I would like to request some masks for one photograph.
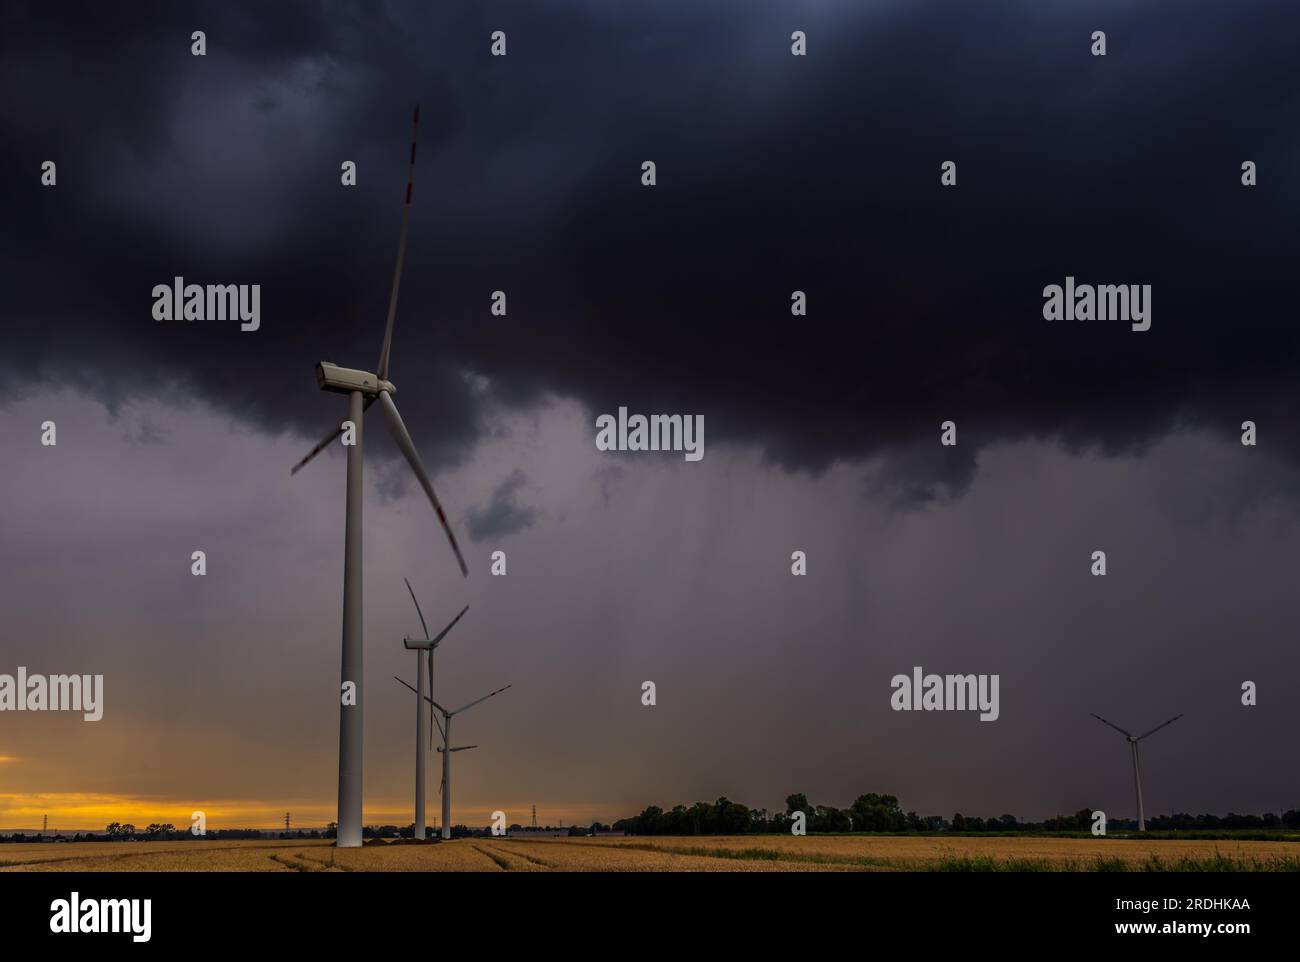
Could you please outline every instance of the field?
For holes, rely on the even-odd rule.
[[[1300,871],[1300,842],[1285,841],[1019,837],[912,836],[763,836],[715,837],[557,838],[476,838],[429,845],[376,845],[337,851],[329,841],[232,841],[21,843],[0,845],[0,871],[259,871],[276,872],[419,871],[526,872],[557,871],[1147,871]]]

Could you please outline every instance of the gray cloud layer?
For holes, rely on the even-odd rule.
[[[887,483],[905,504],[965,490],[980,447],[1003,439],[1054,438],[1073,448],[1115,453],[1139,449],[1181,422],[1229,433],[1245,415],[1271,420],[1274,441],[1297,453],[1295,364],[1287,243],[1298,194],[1282,173],[1296,156],[1290,2],[1107,4],[664,4],[638,11],[559,1],[468,11],[413,5],[142,5],[130,20],[99,6],[74,16],[41,6],[9,7],[0,44],[4,89],[33,92],[7,101],[0,137],[17,173],[3,180],[10,229],[0,249],[15,317],[10,382],[35,375],[90,384],[107,399],[178,381],[264,427],[318,433],[337,416],[314,391],[310,366],[319,358],[368,367],[376,356],[396,237],[411,101],[425,106],[412,235],[393,373],[428,460],[451,464],[485,429],[464,368],[485,376],[496,399],[524,406],[553,391],[608,411],[622,403],[707,414],[712,438],[758,443],[779,464],[821,470],[839,458],[896,455]],[[266,324],[253,336],[216,323],[158,325],[148,314],[150,287],[177,274],[197,281],[262,283]],[[1120,324],[1043,322],[1040,290],[1064,277],[1154,285],[1153,331],[1137,336]],[[965,447],[945,459],[911,453],[947,417],[962,419]],[[41,189],[35,173],[47,157],[60,161],[60,187]],[[499,26],[510,33],[509,57],[489,57],[487,35]],[[508,318],[490,318],[488,294],[502,288],[511,296]],[[652,192],[638,185],[641,161],[656,160],[661,182]],[[939,189],[938,163],[959,162],[959,188]],[[1241,160],[1260,163],[1261,187],[1239,186]],[[1111,54],[1089,57],[1088,36],[1104,25]],[[809,33],[810,56],[789,56],[791,28]],[[338,186],[341,160],[358,161],[359,187]],[[789,317],[793,289],[809,292],[810,317]],[[190,57],[188,34],[207,30],[209,56]]]
[[[527,482],[527,476],[520,470],[516,469],[502,481],[493,493],[489,502],[482,508],[470,507],[467,519],[471,537],[478,543],[494,536],[513,534],[532,526],[537,516],[536,510],[518,503],[518,494]]]

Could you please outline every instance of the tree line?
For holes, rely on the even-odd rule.
[[[1093,826],[1092,809],[1085,808],[1038,822],[1024,821],[1011,814],[990,817],[966,816],[958,812],[950,818],[903,811],[896,796],[872,793],[861,795],[847,808],[811,804],[804,793],[788,795],[784,813],[752,808],[725,798],[675,807],[667,811],[653,804],[635,816],[616,821],[610,826],[595,822],[591,826],[570,828],[570,835],[583,835],[611,829],[639,835],[713,835],[790,833],[795,812],[803,812],[807,832],[842,833],[860,832],[927,833],[1089,832]],[[331,822],[322,830],[277,832],[254,829],[214,829],[199,837],[170,823],[152,823],[141,829],[130,823],[111,822],[100,835],[92,832],[74,834],[73,841],[185,840],[190,839],[335,838],[335,823]],[[1248,830],[1267,831],[1300,830],[1300,811],[1292,809],[1281,814],[1247,815],[1232,813],[1226,815],[1177,813],[1147,818],[1147,830],[1152,832]],[[405,826],[369,825],[362,830],[365,838],[412,838],[413,823]],[[1136,830],[1136,819],[1108,818],[1107,830]],[[454,825],[451,834],[456,838],[483,835],[488,829]],[[28,842],[33,836],[16,832],[8,836],[0,835],[0,842]],[[513,834],[527,831],[517,824],[509,826]],[[437,832],[431,826],[427,831],[431,838]]]
[[[914,811],[903,811],[896,795],[869,793],[860,796],[847,808],[811,804],[804,793],[788,795],[784,813],[758,809],[721,797],[712,803],[697,802],[690,806],[678,804],[668,811],[652,804],[635,816],[614,822],[612,829],[638,835],[712,835],[789,833],[794,823],[794,813],[803,812],[807,832],[843,833],[856,832],[917,833],[936,832],[982,833],[987,832],[1090,832],[1093,809],[1088,808],[1036,822],[1022,820],[1011,814],[987,817],[967,816],[957,812],[950,819],[939,815],[919,815]],[[1170,831],[1244,829],[1271,830],[1300,829],[1300,811],[1292,809],[1281,815],[1192,815],[1184,813],[1148,818],[1147,829],[1154,831]],[[1108,829],[1136,829],[1136,820],[1108,818]]]

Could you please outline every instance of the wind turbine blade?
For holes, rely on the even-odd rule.
[[[491,692],[488,694],[448,714],[454,715],[462,712],[512,687],[512,684]]]
[[[468,569],[452,530],[407,430],[395,405],[387,391],[380,391],[378,395],[395,442],[406,458],[434,508],[452,547],[463,575],[467,577]]]
[[[472,745],[468,746],[455,747],[450,749],[451,752],[457,752],[474,749],[478,747],[477,745]]]
[[[413,687],[397,676],[393,676],[395,680],[410,690],[414,693],[419,694],[417,689]]]
[[[343,433],[343,428],[341,424],[310,450],[310,452],[291,468],[291,475],[295,474],[315,457]]]
[[[417,103],[414,113],[409,172],[401,225],[397,258],[387,317],[385,334],[377,371],[379,380],[387,380],[391,349],[391,343],[400,284],[403,268],[411,205],[416,154],[416,137],[418,130],[419,108]]]
[[[462,610],[432,641],[435,647],[450,631],[467,612],[469,607],[467,604]],[[430,682],[432,685],[432,678]]]
[[[435,723],[440,736],[445,744],[446,736],[441,723],[431,711],[431,719],[433,719]]]
[[[1182,717],[1183,717],[1184,713],[1179,714],[1152,729],[1143,735],[1139,736],[1137,740],[1141,740]]]
[[[312,449],[307,455],[291,468],[291,475],[295,474],[340,436],[344,430],[342,424],[317,444]],[[367,397],[363,405],[363,413],[373,402],[373,397]]]
[[[429,637],[426,623],[415,595],[408,579],[404,578],[404,581],[412,598],[412,600],[417,610],[417,614],[421,622],[423,633],[423,637],[427,639]]]
[[[1131,734],[1118,726],[1094,713],[1089,713],[1095,718],[1123,734],[1127,737],[1132,738]]]
[[[429,727],[432,728],[434,723],[437,722],[438,728],[438,732],[442,737],[443,742],[447,741],[447,733],[442,731],[442,724],[433,713],[433,702],[429,702]],[[430,646],[428,659],[425,659],[425,667],[429,667],[429,697],[433,699],[433,650]],[[433,748],[433,738],[429,739],[429,748]]]
[[[416,688],[413,687],[397,676],[393,676],[394,679],[414,693],[419,694]],[[455,714],[453,713],[448,713],[437,703],[427,696],[424,696],[425,700],[446,714]]]

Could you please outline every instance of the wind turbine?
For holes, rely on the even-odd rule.
[[[316,364],[316,378],[320,389],[348,395],[347,420],[324,438],[290,472],[295,474],[351,426],[353,441],[347,448],[345,544],[340,713],[338,814],[336,846],[359,847],[362,843],[363,752],[362,539],[362,424],[364,412],[378,399],[387,420],[389,430],[434,507],[464,576],[468,574],[466,563],[409,434],[391,396],[397,390],[388,377],[393,329],[406,245],[412,196],[419,109],[415,106],[410,162],[396,263],[383,343],[376,373],[339,367],[329,361]],[[346,696],[349,684],[353,686],[351,703]]]
[[[404,646],[409,650],[417,650],[417,671],[418,697],[416,703],[416,780],[414,838],[422,840],[426,838],[425,823],[426,810],[425,799],[427,737],[433,721],[433,707],[429,708],[429,725],[425,725],[422,699],[426,699],[426,677],[429,693],[433,692],[433,658],[436,647],[468,610],[468,605],[434,638],[428,638],[428,628],[408,579],[404,579],[420,620],[425,636],[420,639],[404,638]]]
[[[1094,713],[1089,713],[1095,718],[1124,735],[1127,739],[1131,746],[1138,816],[1138,831],[1145,831],[1145,825],[1140,776],[1138,742],[1182,717],[1184,713],[1179,714],[1141,735],[1135,737],[1130,733],[1109,721]]]
[[[443,738],[443,747],[438,749],[443,755],[442,808],[442,839],[450,839],[451,814],[450,791],[450,753],[478,747],[474,745],[455,747],[450,747],[451,718],[513,686],[507,685],[453,711],[448,711],[430,697],[424,696],[426,700],[442,714],[441,734]],[[394,675],[395,680],[414,692],[417,690]]]

